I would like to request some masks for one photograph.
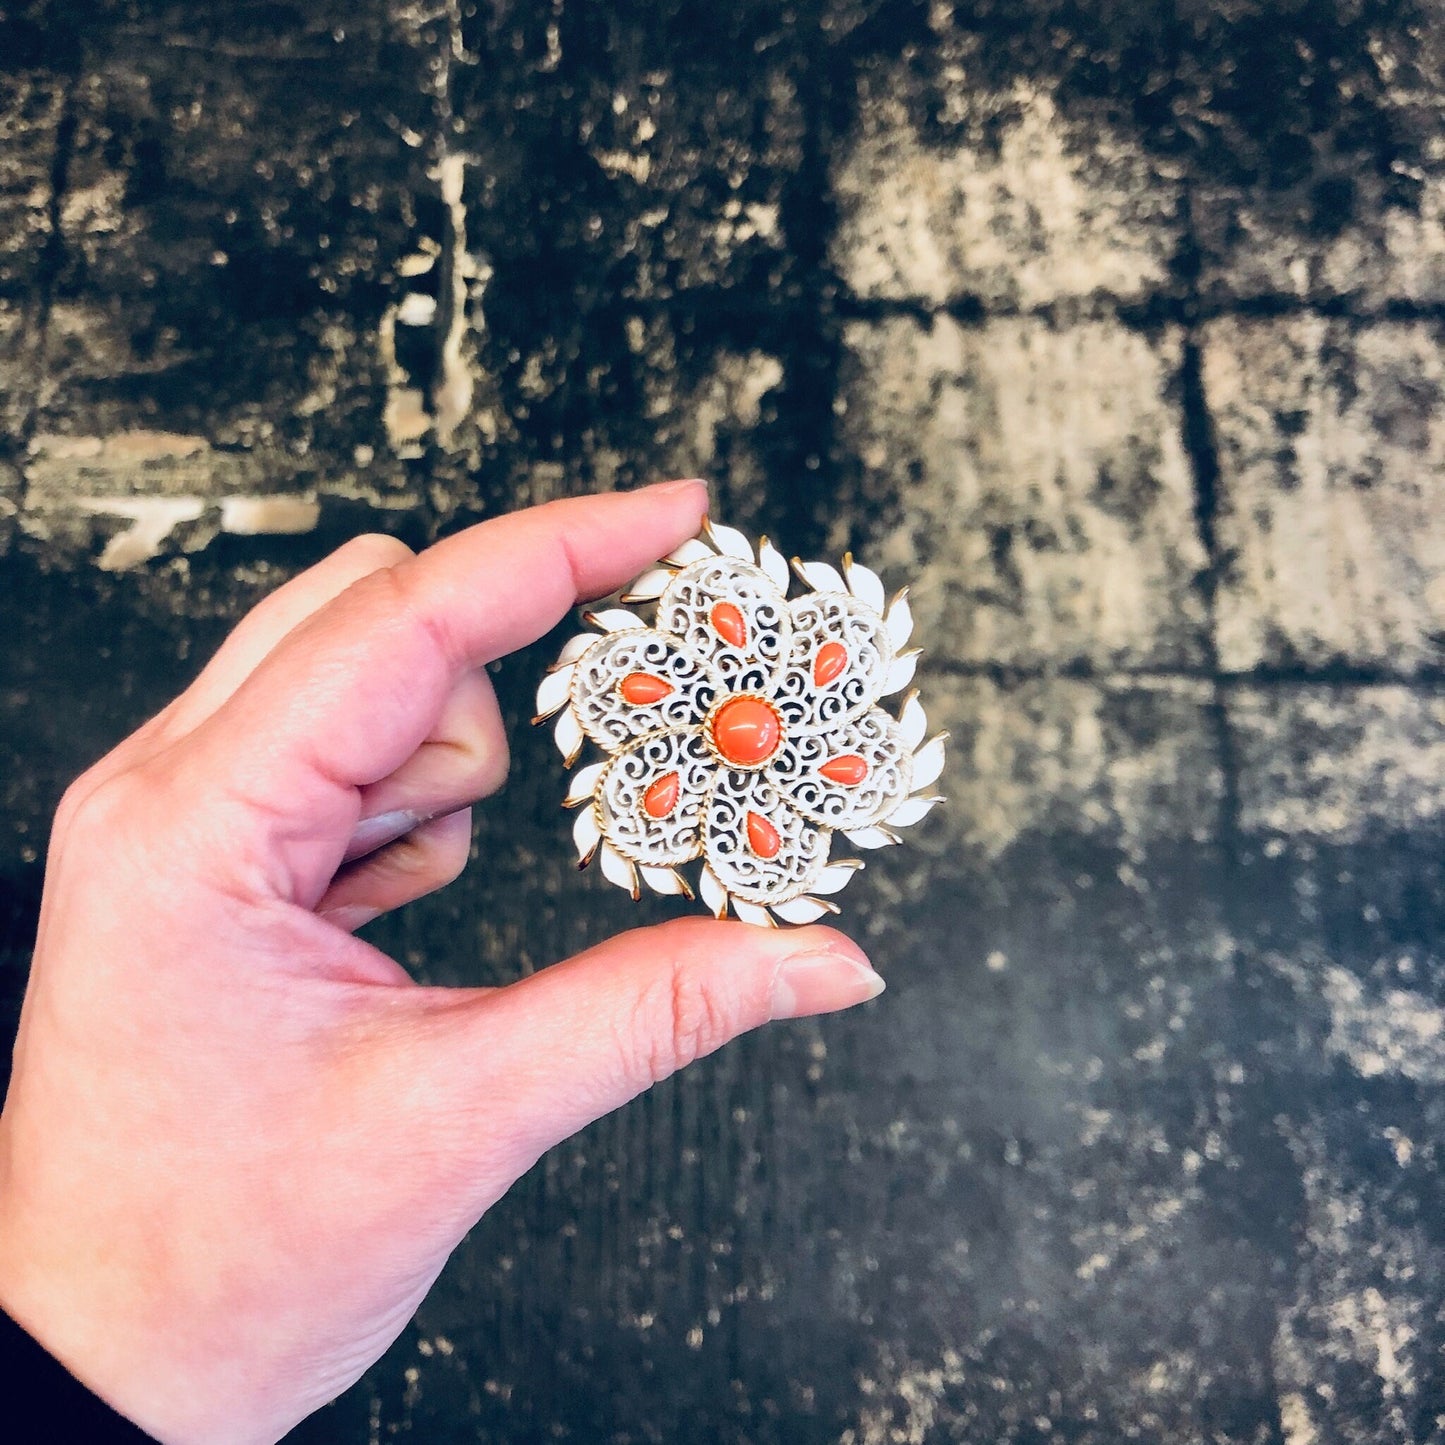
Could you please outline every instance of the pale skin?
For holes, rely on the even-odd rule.
[[[363,922],[451,882],[468,860],[471,803],[503,785],[508,749],[485,665],[543,635],[580,600],[606,595],[697,530],[707,501],[701,483],[672,483],[640,491],[559,502],[478,525],[416,556],[389,537],[360,537],[274,593],[244,619],[192,687],[71,786],[55,819],[37,947],[0,1128],[0,1304],[89,1387],[165,1445],[270,1443],[358,1378],[400,1333],[465,1232],[547,1149],[698,1057],[766,1021],[838,1010],[876,996],[883,984],[853,942],[825,927],[773,931],[693,917],[630,932],[502,989],[420,987],[398,964],[353,933]]]

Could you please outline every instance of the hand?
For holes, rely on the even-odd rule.
[[[546,1149],[690,1061],[764,1021],[847,1007],[883,987],[853,944],[825,928],[773,931],[697,918],[634,931],[504,989],[424,988],[350,929],[454,879],[468,857],[471,801],[500,787],[508,765],[500,715],[483,665],[543,635],[581,598],[606,594],[697,530],[706,498],[701,484],[676,484],[549,505],[483,524],[416,555],[384,536],[357,539],[265,600],[240,625],[190,689],[71,786],[56,817],[37,948],[0,1130],[0,1304],[92,1389],[162,1442],[270,1442],[357,1379],[401,1331],[466,1230]],[[379,851],[366,851],[418,817],[435,817]]]

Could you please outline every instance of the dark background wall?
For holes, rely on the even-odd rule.
[[[914,594],[931,717],[954,733],[946,809],[849,889],[845,917],[888,974],[889,993],[857,1014],[772,1029],[691,1070],[547,1157],[474,1232],[394,1351],[297,1440],[454,1442],[1396,1442],[1445,1440],[1445,955],[1445,507],[1445,14],[1412,0],[1137,0],[657,4],[0,0],[0,989],[13,1027],[37,904],[49,814],[66,780],[170,696],[254,598],[358,529],[392,529],[415,545],[468,520],[552,496],[671,474],[712,476],[719,516],[817,556],[852,548]],[[523,726],[544,646],[497,671],[518,760],[511,785],[481,816],[475,866],[447,893],[374,926],[374,938],[430,982],[504,981],[671,905],[632,903],[570,867],[556,753]]]

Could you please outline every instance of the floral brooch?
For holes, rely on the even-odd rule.
[[[592,631],[571,638],[537,691],[537,723],[556,716],[555,741],[571,768],[589,739],[608,756],[573,775],[564,804],[580,809],[573,832],[583,867],[598,856],[603,875],[638,898],[643,884],[661,894],[696,896],[678,868],[703,858],[697,892],[714,914],[758,924],[807,923],[839,910],[827,897],[845,886],[862,861],[829,857],[835,832],[862,850],[899,843],[898,829],[918,822],[942,799],[926,793],[943,771],[945,733],[925,743],[926,718],[915,691],[909,689],[895,717],[877,704],[909,686],[919,654],[903,650],[913,626],[905,590],[887,604],[880,578],[845,555],[841,572],[825,563],[792,562],[802,593],[789,600],[789,564],[764,537],[755,551],[741,531],[705,522],[702,532],[634,581],[614,608],[582,614]]]

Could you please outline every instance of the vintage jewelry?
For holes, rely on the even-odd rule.
[[[756,549],[735,529],[705,523],[702,533],[631,583],[618,606],[582,615],[594,630],[571,638],[537,691],[538,724],[556,715],[555,739],[570,768],[589,739],[608,756],[574,774],[564,804],[580,809],[573,832],[583,868],[596,856],[605,877],[639,897],[643,883],[660,894],[695,896],[678,868],[702,857],[698,894],[715,915],[761,924],[810,922],[838,909],[830,900],[864,864],[856,858],[829,859],[836,831],[861,850],[896,844],[899,830],[922,819],[941,798],[926,793],[943,771],[945,733],[925,743],[926,718],[915,691],[907,692],[896,719],[877,704],[910,684],[919,654],[903,650],[913,626],[905,589],[888,605],[878,576],[845,556],[841,572],[826,564],[792,561],[803,593],[789,601],[789,565],[765,537]]]

